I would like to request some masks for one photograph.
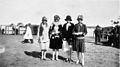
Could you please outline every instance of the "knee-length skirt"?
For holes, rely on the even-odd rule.
[[[53,49],[62,49],[62,45],[63,41],[62,43],[62,38],[56,38],[52,39],[51,37],[50,42],[50,48]]]
[[[83,39],[75,39],[74,42],[73,47],[73,51],[81,52],[85,52],[85,40]]]
[[[49,48],[49,42],[41,42],[40,44],[41,50],[48,50]]]

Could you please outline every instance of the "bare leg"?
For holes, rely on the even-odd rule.
[[[84,65],[84,53],[81,53],[82,65]]]
[[[67,51],[67,62],[69,59],[69,55],[70,57],[69,51]]]
[[[56,60],[58,60],[58,54],[59,54],[57,49],[56,52]]]
[[[53,54],[52,57],[53,55],[52,60],[55,60],[55,50],[53,50]]]
[[[80,60],[79,56],[79,52],[77,50],[77,59],[76,64],[79,64],[79,58]]]
[[[44,59],[46,59],[46,51],[44,51]]]
[[[43,49],[42,52],[41,50],[42,55],[41,59],[44,59],[43,55],[44,55]]]
[[[71,50],[67,51],[67,61],[70,62],[71,62]]]
[[[69,53],[70,59],[71,62],[71,58],[72,50],[72,46],[70,44],[70,53],[69,51],[70,55]]]

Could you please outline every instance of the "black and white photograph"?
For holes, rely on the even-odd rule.
[[[120,0],[0,0],[0,67],[120,67],[120,10],[119,12],[120,6]]]

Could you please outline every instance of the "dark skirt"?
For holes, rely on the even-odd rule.
[[[62,49],[62,45],[63,41],[62,43],[62,38],[52,38],[51,36],[50,43],[50,48],[53,49]]]
[[[85,43],[84,39],[75,39],[74,42],[73,47],[73,51],[81,52],[85,52]]]

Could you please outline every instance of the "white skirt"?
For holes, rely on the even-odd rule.
[[[29,34],[25,34],[23,38],[26,39],[33,39],[33,37],[31,33]]]
[[[31,28],[29,27],[27,27],[26,32],[23,38],[26,39],[33,39],[32,32]]]
[[[49,48],[49,41],[45,42],[41,42],[40,45],[41,50],[48,50]]]
[[[68,43],[68,42],[63,40],[63,43],[62,48],[64,52],[71,50],[70,49]]]

